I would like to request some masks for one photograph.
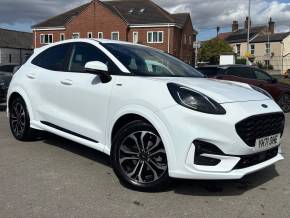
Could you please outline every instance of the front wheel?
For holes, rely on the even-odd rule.
[[[122,128],[117,134],[113,141],[112,154],[111,152],[113,168],[121,183],[130,188],[142,191],[155,191],[163,189],[167,187],[169,183],[168,166],[165,148],[159,135],[152,125],[151,125],[146,122],[138,120],[140,121],[133,121]]]
[[[290,94],[283,94],[280,98],[278,102],[279,106],[280,106],[284,113],[286,113],[290,112]]]

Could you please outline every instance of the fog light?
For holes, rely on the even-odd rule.
[[[218,165],[221,161],[220,159],[212,158],[203,156],[204,154],[223,155],[225,154],[216,146],[210,143],[198,140],[195,140],[194,142],[195,148],[195,152],[194,163],[195,165],[214,166]]]

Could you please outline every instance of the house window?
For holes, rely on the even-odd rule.
[[[88,32],[87,34],[87,38],[93,38],[93,33],[92,32]]]
[[[53,34],[41,34],[40,37],[40,44],[48,44],[53,43]]]
[[[189,45],[193,44],[192,43],[192,37],[190,35],[188,39],[189,39]]]
[[[251,55],[255,55],[255,44],[252,44],[251,47]]]
[[[65,39],[65,35],[66,34],[62,33],[60,35],[60,41],[64,41]]]
[[[114,40],[119,40],[119,32],[112,32],[111,35],[111,39]]]
[[[150,31],[152,32],[147,32],[147,43],[163,43],[163,38],[164,32],[162,31],[154,31],[156,32]]]
[[[241,55],[241,46],[242,45],[238,44],[236,46],[236,52],[238,57],[242,56]]]
[[[138,37],[138,32],[133,32],[133,43],[137,44],[139,40]]]
[[[184,35],[184,43],[186,46],[187,42],[187,37],[188,36]]]
[[[72,39],[79,39],[80,37],[80,33],[73,33],[72,35]]]
[[[266,54],[270,54],[271,50],[271,44],[270,43],[266,43],[265,45],[266,49]]]
[[[99,39],[103,39],[104,37],[104,36],[103,32],[98,32],[98,37]]]

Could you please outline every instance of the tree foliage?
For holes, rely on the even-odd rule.
[[[202,45],[199,52],[199,61],[205,62],[209,62],[211,64],[219,64],[219,58],[221,54],[228,53],[233,53],[233,48],[225,41],[218,38],[216,38],[203,43]]]

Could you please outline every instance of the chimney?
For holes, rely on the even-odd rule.
[[[268,31],[272,34],[276,33],[275,32],[275,22],[272,21],[272,18],[270,18],[269,23]]]
[[[245,24],[244,28],[247,29],[248,29],[248,25],[249,25],[251,29],[251,20],[249,20],[249,17],[246,17]]]
[[[237,32],[239,30],[239,26],[238,21],[233,21],[232,26],[232,32]]]

